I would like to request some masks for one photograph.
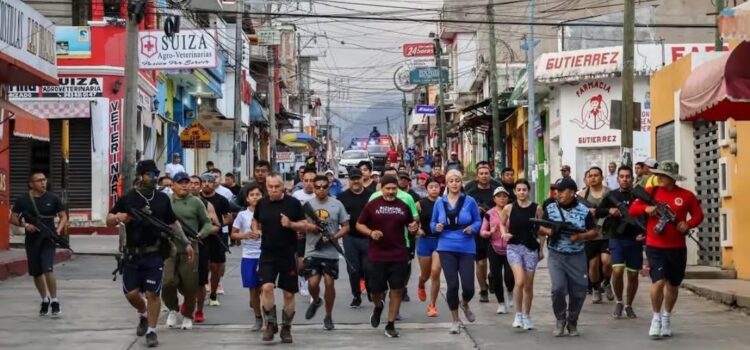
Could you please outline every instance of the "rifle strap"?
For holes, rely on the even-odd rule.
[[[38,218],[43,219],[54,219],[55,216],[42,216],[39,211],[34,199],[34,196],[32,195],[32,191],[28,191],[29,199],[33,207],[35,213]]]

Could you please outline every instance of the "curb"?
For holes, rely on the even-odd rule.
[[[4,281],[10,278],[26,275],[28,272],[28,266],[26,257],[24,257],[1,264],[0,265],[0,281]],[[54,263],[57,264],[72,259],[74,255],[68,250],[58,249],[55,254]]]
[[[696,294],[697,295],[722,304],[732,307],[742,308],[746,310],[750,310],[750,297],[735,294],[731,292],[721,291],[711,289],[688,282],[683,282],[682,287]]]

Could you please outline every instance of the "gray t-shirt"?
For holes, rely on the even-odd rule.
[[[349,215],[341,202],[335,198],[329,197],[323,202],[316,197],[308,201],[320,219],[327,222],[327,229],[331,234],[335,234],[339,229],[341,225],[348,225],[349,221]],[[339,259],[339,254],[331,244],[325,244],[320,250],[316,250],[315,246],[321,237],[320,233],[307,233],[306,240],[305,257],[312,257],[330,259]]]

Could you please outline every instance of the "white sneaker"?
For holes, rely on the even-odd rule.
[[[671,337],[672,335],[671,322],[671,317],[662,315],[660,320],[661,324],[660,336],[663,337]]]
[[[171,328],[175,327],[177,323],[177,319],[178,313],[175,311],[169,311],[168,316],[166,322],[167,327]]]
[[[515,316],[514,320],[512,324],[512,327],[517,328],[522,328],[523,326],[523,318],[521,313],[516,313]]]
[[[513,293],[507,293],[507,297],[505,299],[507,304],[507,308],[510,309],[514,308],[514,304]]]
[[[496,311],[496,314],[506,314],[507,312],[507,310],[505,304],[500,303]]]
[[[460,334],[461,321],[453,321],[450,330],[450,334]]]
[[[527,330],[531,330],[534,329],[534,324],[532,319],[530,315],[528,316],[522,316],[523,328],[523,329]]]
[[[193,328],[193,320],[187,317],[186,316],[183,320],[181,327],[182,330],[189,330]]]
[[[300,286],[300,295],[304,297],[309,297],[310,295],[308,287],[308,281],[305,279],[301,279]]]
[[[649,336],[652,337],[660,337],[661,335],[661,331],[662,327],[661,318],[652,318],[651,325],[649,331]]]

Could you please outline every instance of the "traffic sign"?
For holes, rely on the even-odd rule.
[[[435,84],[439,83],[438,69],[435,67],[427,67],[423,68],[416,68],[411,70],[409,75],[410,83],[413,84],[423,85],[428,84]],[[442,69],[440,76],[442,83],[449,83],[449,73],[447,69]]]
[[[430,115],[434,116],[437,112],[437,108],[435,106],[429,105],[416,105],[415,108],[416,114]]]

